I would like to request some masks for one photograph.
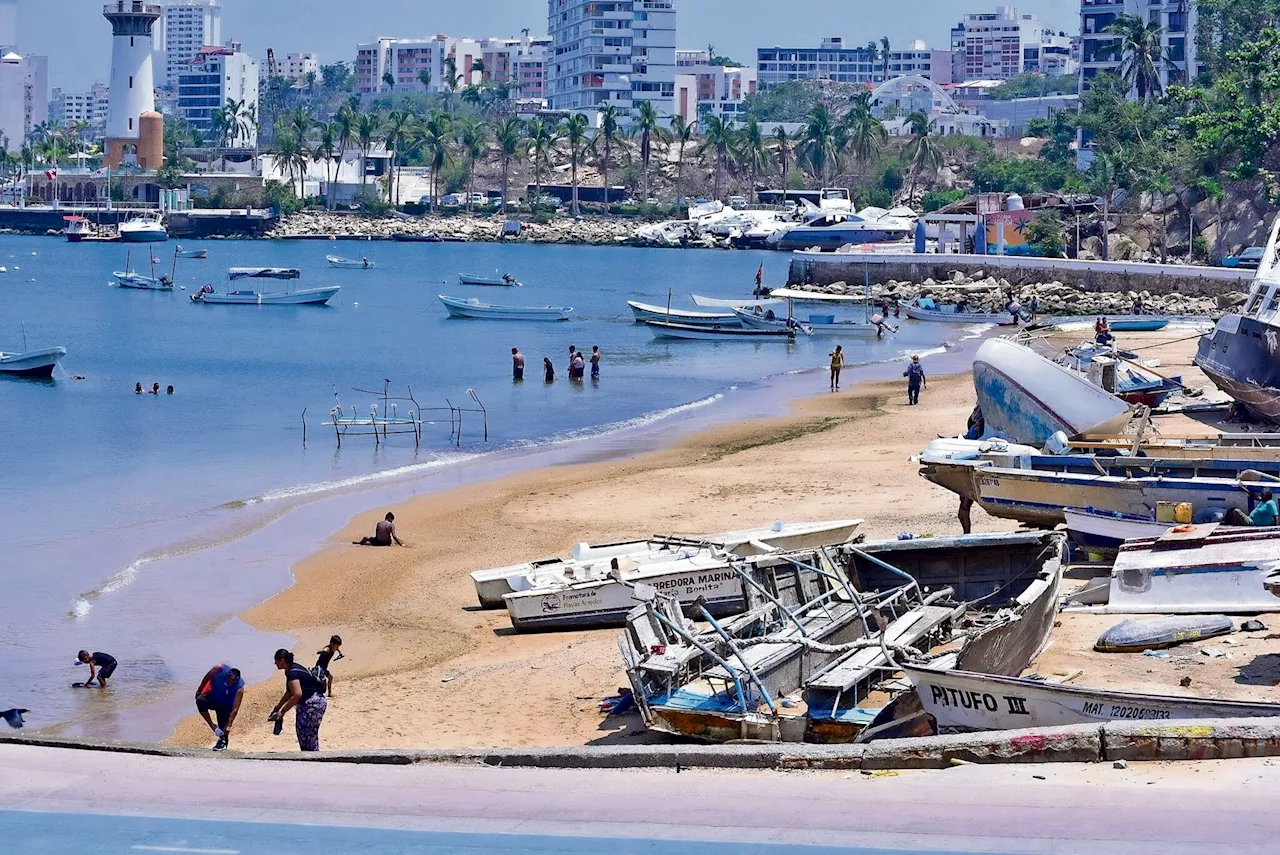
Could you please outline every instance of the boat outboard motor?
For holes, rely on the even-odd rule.
[[[1065,432],[1060,430],[1053,433],[1047,440],[1044,449],[1045,453],[1052,455],[1062,455],[1066,454],[1070,451],[1069,440]]]

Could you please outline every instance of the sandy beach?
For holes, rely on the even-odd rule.
[[[324,748],[545,746],[634,741],[646,738],[637,716],[602,718],[597,703],[624,683],[613,629],[518,636],[511,629],[505,611],[480,611],[468,571],[568,552],[573,544],[663,533],[696,533],[767,525],[777,519],[792,521],[855,517],[865,520],[861,530],[870,538],[889,538],[906,529],[920,535],[959,533],[956,496],[921,479],[911,458],[933,437],[962,433],[974,396],[968,373],[931,379],[918,407],[907,407],[905,381],[846,384],[847,391],[803,399],[786,418],[725,425],[697,434],[670,449],[621,461],[551,468],[423,497],[393,509],[407,548],[373,549],[349,545],[372,530],[385,508],[362,514],[332,538],[332,545],[295,567],[296,585],[241,615],[254,626],[299,637],[295,652],[307,666],[332,632],[343,635],[347,657],[333,668],[336,684],[321,734]],[[282,679],[249,687],[231,747],[246,750],[296,750],[291,719],[284,735],[274,738],[264,719],[282,691]],[[1195,347],[1191,340],[1145,351],[1185,374]],[[199,746],[211,743],[209,730],[194,714],[176,729],[172,742]],[[989,517],[974,507],[974,531],[1011,530],[1014,523]],[[1142,346],[1187,337],[1184,332],[1143,337]],[[1075,642],[1055,645],[1055,654],[1070,660]],[[826,377],[814,375],[815,392],[826,387]]]

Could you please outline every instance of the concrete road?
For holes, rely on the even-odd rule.
[[[565,771],[438,766],[382,766],[238,760],[230,757],[176,759],[0,744],[0,853],[107,853],[184,852],[211,855],[445,852],[623,853],[737,855],[887,852],[1185,855],[1274,853],[1280,826],[1272,796],[1280,779],[1280,766],[1264,761],[1148,765],[1119,771],[1106,766],[967,766],[944,771],[871,776],[824,773],[625,771]]]

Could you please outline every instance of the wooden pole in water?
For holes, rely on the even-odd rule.
[[[305,406],[301,416],[302,424],[302,435],[304,450],[306,446],[306,425],[305,416],[306,410]]]

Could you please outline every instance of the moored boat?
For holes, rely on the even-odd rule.
[[[1092,508],[1063,508],[1063,514],[1069,533],[1074,543],[1091,552],[1114,556],[1126,540],[1161,536],[1176,524],[1158,521],[1148,514],[1130,514],[1112,511],[1103,511]]]
[[[168,240],[167,232],[163,224],[163,215],[158,212],[141,212],[122,223],[119,227],[119,239],[123,242],[149,243],[158,242],[164,242]]]
[[[481,286],[504,287],[520,286],[522,283],[518,281],[508,273],[498,276],[484,276],[468,274],[459,274],[459,281],[462,286]]]
[[[770,329],[746,329],[740,326],[718,326],[694,325],[647,320],[645,322],[655,339],[719,341],[752,341],[769,340],[794,341],[798,328]]]
[[[77,215],[63,217],[67,225],[63,230],[68,242],[76,243],[81,242],[106,242],[118,240],[118,236],[110,230],[100,227],[92,221],[85,217]]]
[[[788,318],[777,316],[772,309],[755,309],[733,308],[734,313],[745,328],[758,329],[786,329],[798,323],[802,330],[811,335],[824,335],[875,338],[882,338],[886,333],[897,330],[885,324],[878,314],[868,321],[836,320],[833,315],[813,313],[809,313],[805,316]]]
[[[695,294],[690,294],[691,299],[695,305],[704,308],[750,308],[755,306],[766,307],[776,307],[785,305],[785,300],[781,298],[759,297],[746,297],[739,299],[713,298]]]
[[[129,269],[131,258],[131,251],[126,254],[126,271],[114,271],[115,283],[118,287],[137,290],[172,291],[174,287],[174,278],[161,274],[158,278],[155,274],[154,265],[155,260],[151,253],[150,247],[148,247],[148,256],[151,261],[151,275],[143,275]],[[176,274],[176,256],[174,270]]]
[[[666,307],[643,303],[638,301],[628,301],[628,305],[635,317],[637,323],[652,321],[676,323],[685,325],[722,326],[738,326],[739,322],[732,309],[714,312],[705,312]]]
[[[327,255],[326,260],[330,267],[348,269],[372,269],[376,268],[376,264],[372,261],[366,258],[357,259],[347,259],[339,256]]]
[[[1000,325],[1009,325],[1016,324],[1018,319],[1009,311],[992,312],[988,311],[961,311],[956,304],[941,304],[931,297],[918,297],[911,300],[900,300],[899,305],[908,318],[919,321],[958,323],[988,323]]]
[[[46,379],[51,377],[59,361],[67,352],[65,347],[57,346],[49,348],[12,352],[0,351],[0,374],[25,378]]]
[[[528,307],[495,305],[482,302],[474,298],[460,298],[437,295],[451,317],[465,319],[509,320],[526,321],[560,321],[572,319],[574,311],[572,307]]]
[[[208,284],[191,296],[192,302],[223,305],[321,305],[326,303],[341,289],[338,285],[274,292],[265,292],[255,289],[240,289],[218,293]],[[300,271],[292,268],[230,268],[228,281],[247,279],[293,280],[300,277]]]
[[[1108,317],[1108,323],[1112,332],[1147,332],[1163,330],[1171,322],[1166,318],[1136,315],[1123,317]]]
[[[195,248],[187,249],[181,245],[177,245],[175,252],[176,258],[197,259],[207,259],[207,250]]]

